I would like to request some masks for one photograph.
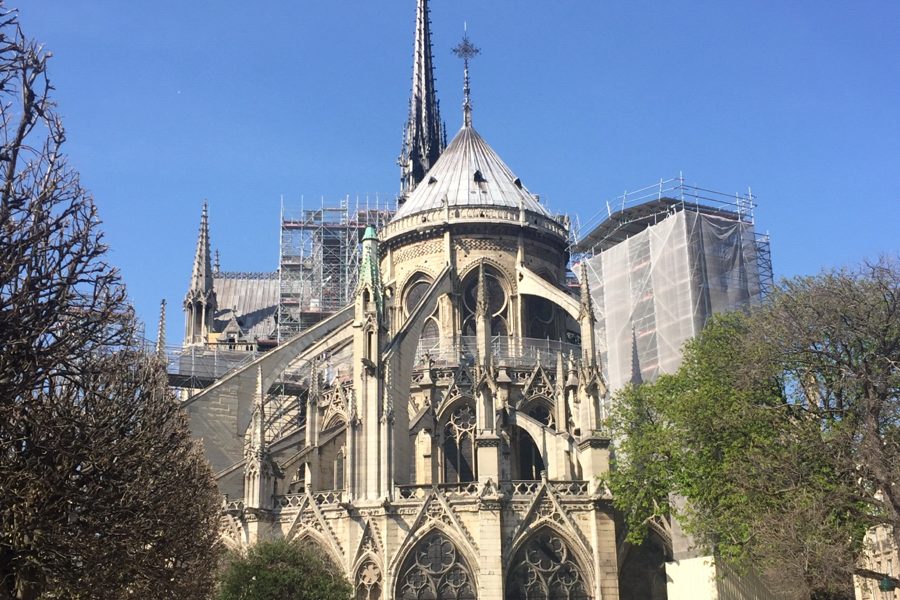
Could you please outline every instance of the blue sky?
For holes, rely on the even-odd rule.
[[[757,228],[771,233],[776,277],[809,273],[900,250],[900,3],[893,1],[724,1],[432,0],[433,41],[442,113],[451,135],[461,126],[462,67],[449,50],[461,37],[464,20],[482,53],[471,67],[475,126],[530,189],[556,209],[589,220],[617,194],[684,173],[688,182],[731,193],[752,188],[758,199]],[[277,267],[280,198],[289,206],[344,197],[393,199],[399,186],[397,159],[409,93],[415,0],[330,0],[190,1],[107,1],[33,0],[19,6],[23,29],[54,52],[50,73],[68,133],[67,153],[98,203],[113,262],[122,269],[137,309],[153,333],[161,297],[169,299],[169,343],[181,339],[181,304],[189,279],[201,204],[209,199],[212,244],[221,251],[223,270],[270,271]]]

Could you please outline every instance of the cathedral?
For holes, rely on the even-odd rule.
[[[169,376],[181,390],[194,435],[201,439],[224,497],[221,520],[223,543],[237,551],[263,540],[283,538],[315,547],[347,575],[359,600],[466,599],[519,599],[616,600],[623,560],[609,491],[601,483],[610,463],[610,442],[602,426],[608,391],[600,354],[605,337],[598,327],[597,295],[587,259],[570,272],[572,237],[568,217],[549,213],[475,128],[469,88],[468,61],[479,51],[466,39],[454,50],[465,62],[462,126],[448,142],[435,91],[427,0],[418,0],[411,102],[401,157],[401,191],[396,210],[352,232],[353,269],[344,296],[329,291],[330,274],[314,286],[336,306],[305,319],[285,309],[286,260],[275,273],[225,273],[210,250],[210,218],[204,206],[185,310],[185,332],[180,367]],[[632,323],[623,338],[629,369],[646,337]],[[204,381],[195,375],[204,364],[209,369]],[[666,597],[656,592],[632,597]]]
[[[600,480],[609,465],[609,441],[601,431],[604,386],[595,345],[594,316],[585,277],[577,294],[566,286],[569,238],[568,219],[549,213],[474,128],[467,75],[461,128],[446,145],[434,87],[427,2],[418,0],[413,93],[401,165],[403,201],[386,224],[364,229],[356,289],[348,305],[226,374],[185,400],[193,431],[203,442],[226,500],[221,521],[225,543],[237,549],[265,539],[284,538],[315,546],[348,575],[359,600],[518,598],[617,599],[616,536],[611,501]],[[185,344],[207,346],[220,340],[237,344],[274,325],[277,279],[263,276],[221,277],[210,253],[208,216],[205,209],[187,301]],[[467,62],[477,50],[465,39],[457,51]]]

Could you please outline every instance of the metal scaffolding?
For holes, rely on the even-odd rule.
[[[389,218],[391,211],[376,198],[375,208],[370,208],[368,198],[362,208],[358,198],[352,202],[349,197],[345,197],[336,204],[328,205],[323,198],[318,208],[308,209],[302,206],[297,212],[286,209],[282,201],[280,228],[279,297],[277,324],[278,343],[335,313],[351,301],[356,288],[358,273],[360,241],[366,225],[379,226]]]
[[[773,279],[769,237],[755,232],[755,199],[750,191],[730,195],[686,184],[681,176],[623,195],[607,203],[604,210],[587,224],[570,249],[574,262],[585,262],[597,317],[597,334],[607,380],[613,390],[631,382],[650,381],[660,374],[674,372],[681,363],[683,344],[699,332],[713,314],[757,305],[770,293]]]

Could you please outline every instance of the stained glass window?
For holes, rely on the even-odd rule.
[[[530,538],[520,548],[512,562],[513,566],[508,576],[506,596],[507,600],[591,600],[587,582],[581,569],[565,542],[551,528],[543,528]]]
[[[474,449],[474,440],[476,424],[475,409],[469,404],[463,404],[453,410],[443,430],[444,482],[451,483],[474,481],[476,476]]]
[[[402,600],[476,600],[477,596],[473,579],[470,572],[453,543],[441,533],[436,531],[425,537],[411,552],[400,571],[397,586],[397,599]]]

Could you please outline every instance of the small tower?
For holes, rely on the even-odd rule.
[[[217,307],[216,296],[213,286],[213,275],[208,224],[208,204],[204,202],[201,216],[201,220],[195,256],[189,288],[184,301],[185,319],[185,345],[204,345],[208,340],[208,336],[213,324],[213,318]]]
[[[401,202],[422,180],[425,174],[435,163],[444,149],[445,143],[444,129],[440,117],[439,104],[436,93],[433,64],[428,0],[418,0],[417,7],[412,86],[408,120],[405,127],[403,144],[398,163],[401,168]]]
[[[354,363],[353,367],[355,396],[355,415],[351,419],[348,438],[349,460],[351,464],[366,464],[368,468],[351,470],[346,485],[350,498],[375,499],[383,498],[389,493],[387,481],[390,441],[389,422],[391,418],[390,407],[384,403],[385,375],[382,354],[387,332],[384,318],[385,312],[378,254],[378,238],[374,227],[370,226],[364,231],[358,286],[355,299],[354,342]]]
[[[257,366],[257,382],[253,413],[250,424],[249,439],[245,450],[244,497],[245,508],[253,510],[271,510],[273,501],[275,474],[265,435],[266,421],[265,407],[266,393],[263,383],[262,366]]]

